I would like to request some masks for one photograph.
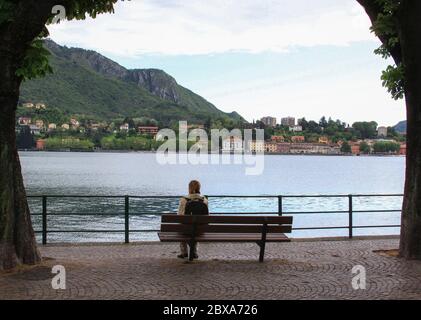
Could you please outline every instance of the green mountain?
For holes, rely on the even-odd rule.
[[[221,119],[239,121],[245,121],[237,112],[225,113],[200,96],[178,84],[175,79],[163,71],[156,69],[141,69],[129,70],[94,51],[61,46],[50,40],[45,40],[45,47],[51,52],[50,61],[54,73],[42,78],[28,81],[23,84],[21,90],[20,102],[44,103],[49,107],[56,108],[70,115],[82,115],[100,120],[108,120],[127,117],[147,117],[166,123],[171,121],[185,120],[196,123],[203,123],[209,119]]]
[[[399,122],[395,127],[394,125],[394,128],[395,130],[400,133],[406,133],[407,127],[407,121],[405,121],[407,120]]]

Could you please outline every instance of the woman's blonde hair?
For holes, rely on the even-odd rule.
[[[191,180],[189,184],[189,194],[200,194],[200,190],[201,186],[200,182],[196,180]]]

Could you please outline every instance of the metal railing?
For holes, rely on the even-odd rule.
[[[119,233],[124,234],[124,243],[130,243],[130,233],[157,232],[160,230],[151,229],[139,230],[130,228],[130,218],[134,216],[147,215],[156,215],[169,214],[169,212],[130,212],[130,199],[179,199],[179,196],[131,196],[127,195],[121,196],[81,195],[29,195],[29,199],[37,198],[41,200],[42,213],[32,213],[31,216],[41,216],[41,230],[35,230],[36,233],[41,235],[43,245],[47,244],[48,234],[57,233]],[[278,208],[277,212],[238,212],[234,213],[230,212],[216,212],[211,214],[224,215],[285,215],[302,215],[325,214],[348,214],[348,224],[340,226],[293,227],[292,230],[323,230],[348,229],[348,238],[353,239],[355,229],[384,228],[400,228],[400,225],[354,225],[354,214],[359,213],[386,213],[401,212],[401,209],[354,210],[354,198],[391,197],[403,197],[403,194],[350,194],[348,195],[281,195],[271,196],[267,195],[257,196],[231,196],[227,195],[215,196],[206,196],[209,200],[218,198],[222,199],[226,198],[241,199],[273,199],[277,200]],[[124,200],[124,212],[119,213],[79,212],[56,212],[48,210],[48,199],[59,199],[57,198],[66,199],[76,198],[97,199],[117,199]],[[48,222],[48,216],[116,216],[124,218],[124,229],[118,230],[113,229],[105,230],[89,229],[69,230],[49,229]],[[284,199],[293,199],[295,198],[340,198],[347,199],[348,205],[347,210],[296,211],[284,211]]]

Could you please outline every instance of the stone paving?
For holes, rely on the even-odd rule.
[[[421,261],[407,261],[376,251],[398,249],[398,239],[371,239],[369,240],[323,241],[294,241],[290,243],[267,244],[266,260],[263,264],[258,262],[258,246],[254,244],[200,244],[199,251],[200,259],[191,263],[176,258],[178,244],[143,243],[124,245],[49,245],[40,248],[44,259],[41,265],[30,267],[23,267],[11,273],[0,273],[0,299],[205,299],[421,299]],[[63,265],[66,269],[66,290],[53,290],[51,286],[52,273],[51,268],[55,265]],[[351,271],[355,265],[363,265],[366,269],[367,281],[365,290],[353,290],[351,283],[353,275]]]

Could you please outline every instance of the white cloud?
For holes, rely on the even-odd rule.
[[[296,46],[306,46],[328,45],[343,46],[359,41],[376,40],[368,31],[370,23],[365,13],[355,0],[322,0],[318,1],[298,0],[248,0],[244,1],[234,0],[192,0],[188,1],[174,0],[134,0],[129,2],[118,2],[114,15],[100,15],[94,20],[64,22],[64,23],[50,27],[52,38],[62,44],[93,49],[106,54],[132,57],[146,53],[165,54],[209,54],[233,51],[243,51],[256,53],[266,51],[282,52]]]
[[[376,69],[363,70],[363,66],[355,65],[355,71],[343,72],[336,67],[323,73],[313,75],[304,73],[291,77],[289,81],[281,78],[273,80],[272,84],[268,81],[245,82],[240,86],[229,92],[219,92],[212,87],[202,93],[213,102],[227,111],[234,106],[242,106],[238,109],[248,121],[270,115],[279,118],[287,116],[304,117],[308,119],[317,120],[324,116],[342,120],[351,123],[358,121],[376,120],[380,125],[394,126],[398,121],[405,119],[405,109],[403,100],[394,101],[382,86]]]

